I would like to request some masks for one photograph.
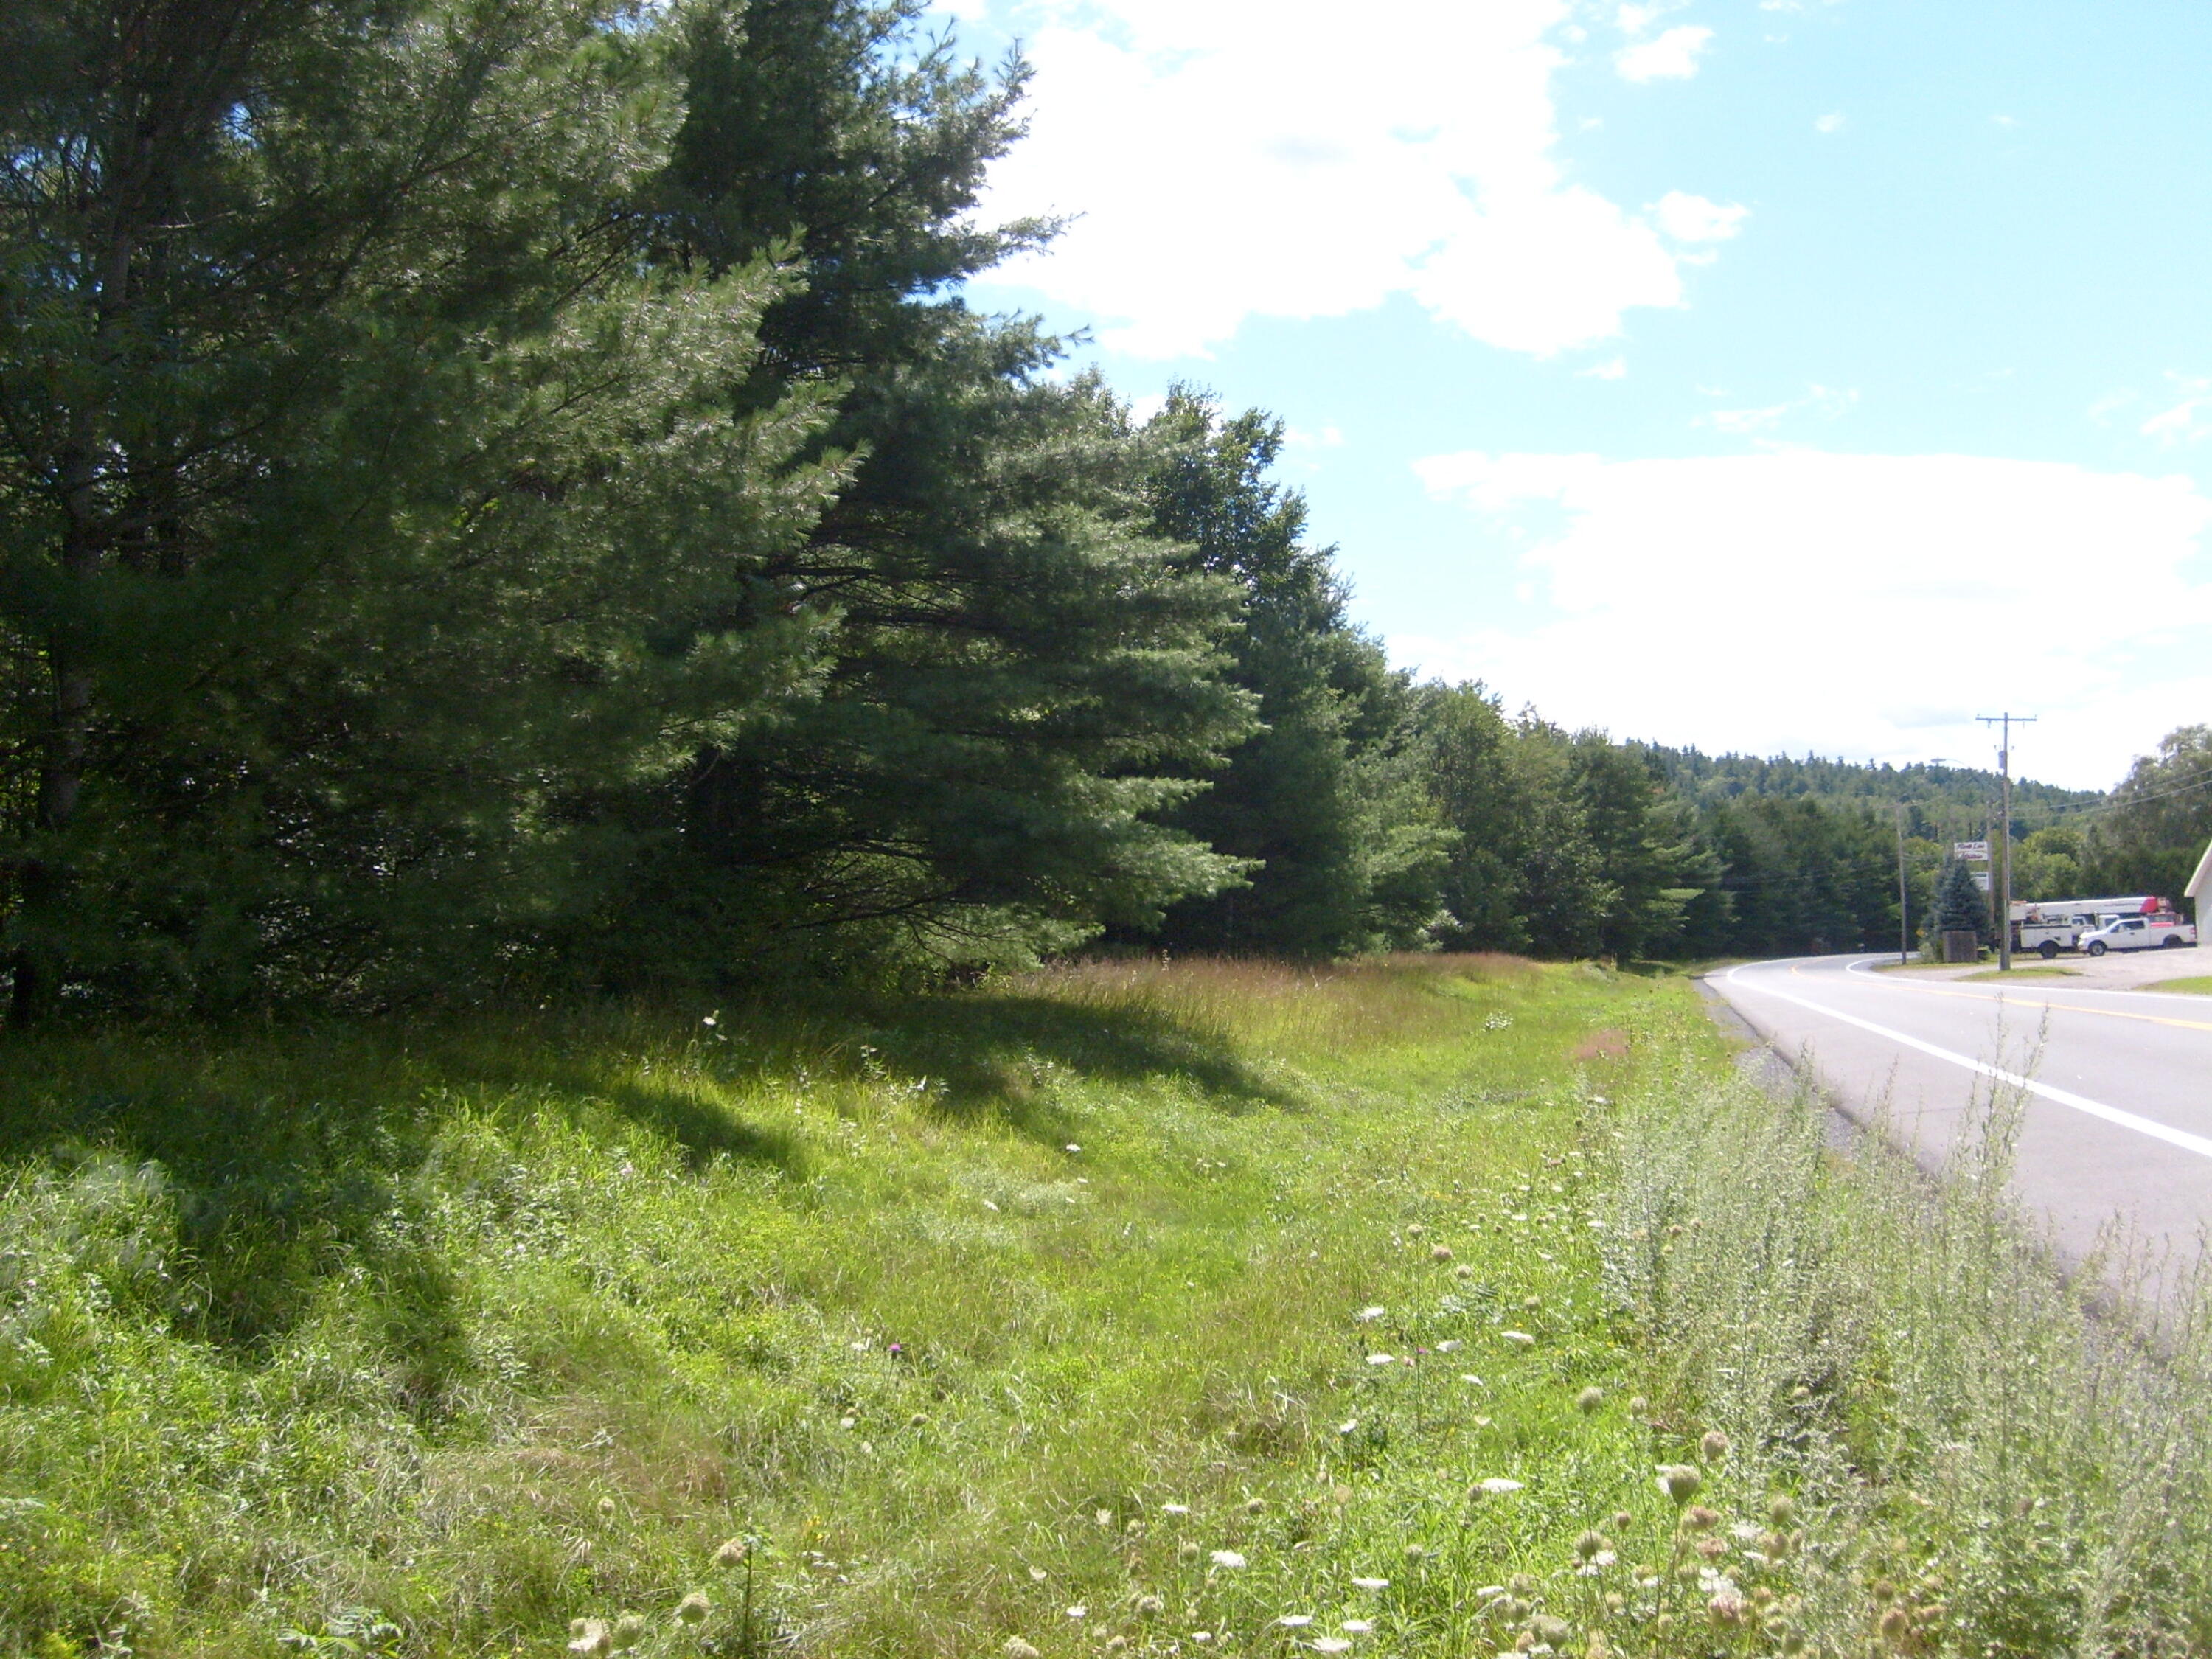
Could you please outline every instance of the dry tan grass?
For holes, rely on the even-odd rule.
[[[1060,1000],[1105,1011],[1144,1012],[1279,1052],[1335,1053],[1348,1044],[1413,1042],[1443,1035],[1464,1023],[1471,995],[1479,1001],[1486,988],[1525,991],[1540,982],[1544,970],[1527,958],[1489,952],[1450,954],[1403,953],[1348,963],[1306,964],[1238,957],[1127,958],[1075,962],[1042,969],[1014,983]]]

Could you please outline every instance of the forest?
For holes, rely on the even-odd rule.
[[[191,1012],[748,988],[799,980],[923,984],[1091,949],[1327,958],[1424,948],[1646,959],[1884,945],[1897,938],[1899,862],[1918,917],[1950,841],[1986,823],[1996,781],[1984,771],[1705,756],[1558,727],[1492,687],[1418,683],[1355,623],[1338,550],[1313,543],[1302,497],[1275,477],[1282,424],[1184,386],[1146,419],[1031,319],[972,310],[962,285],[1057,228],[977,218],[988,168],[1021,138],[1025,66],[971,63],[914,0],[690,0],[642,9],[604,0],[39,3],[0,18],[0,940],[13,1024],[73,1009]],[[2212,823],[2212,733],[2191,726],[2142,763],[2114,798],[2022,786],[2019,890],[2177,888]]]

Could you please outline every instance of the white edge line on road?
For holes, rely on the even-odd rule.
[[[2007,1085],[2021,1088],[2039,1097],[2203,1156],[2212,1158],[2212,1140],[2037,1081],[1879,1024],[1753,981],[1743,987],[1867,1031]],[[1727,976],[1730,985],[1737,985],[1741,967],[1732,969]]]

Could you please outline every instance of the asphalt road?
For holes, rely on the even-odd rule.
[[[1917,1137],[1925,1163],[1937,1163],[1960,1131],[1976,1093],[2002,1084],[2028,1091],[2017,1151],[2015,1191],[2026,1208],[2049,1219],[2063,1252],[2078,1260],[2112,1218],[2124,1217],[2144,1244],[2166,1243],[2191,1260],[2212,1218],[2212,997],[2067,985],[2033,978],[2003,985],[1932,981],[1910,973],[1875,973],[1885,957],[1825,957],[1752,964],[1714,974],[1706,982],[1783,1055],[1808,1065],[1845,1114],[1865,1123],[1886,1099],[1902,1134]],[[2144,953],[2169,959],[2173,974],[2212,971],[2202,951]]]

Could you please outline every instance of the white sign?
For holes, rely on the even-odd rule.
[[[1991,890],[1992,878],[1990,872],[1977,872],[1972,873],[1974,883],[1980,891],[1986,893]]]
[[[1954,858],[1966,861],[1988,861],[1990,856],[1990,844],[1987,841],[1954,842],[1953,854]]]

